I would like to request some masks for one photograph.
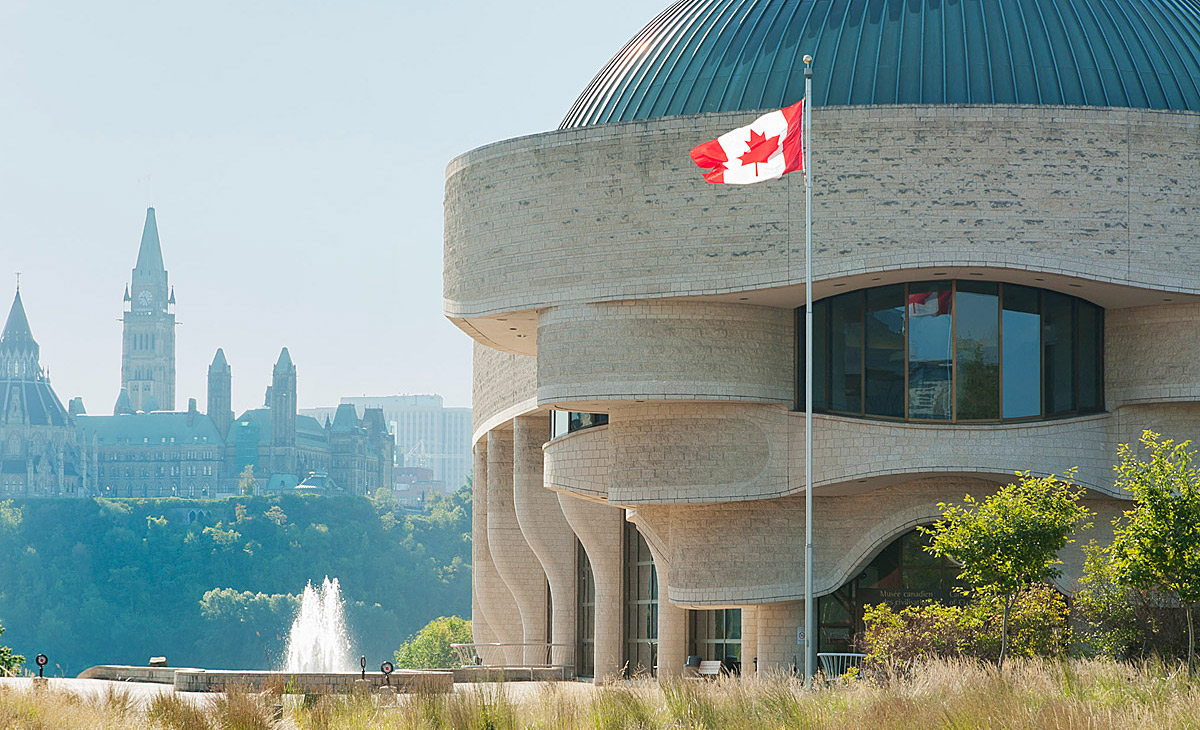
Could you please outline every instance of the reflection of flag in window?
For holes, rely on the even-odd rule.
[[[951,303],[952,291],[948,288],[937,291],[910,292],[908,296],[908,312],[910,317],[948,315],[951,310]]]

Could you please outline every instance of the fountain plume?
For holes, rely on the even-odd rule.
[[[298,673],[318,673],[351,672],[356,670],[351,658],[350,645],[346,628],[343,603],[338,580],[326,576],[318,590],[309,580],[304,590],[299,611],[292,625],[287,642],[287,658],[286,671]]]

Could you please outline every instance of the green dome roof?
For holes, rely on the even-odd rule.
[[[803,55],[814,56],[813,100],[816,105],[916,104],[1033,104],[1110,106],[1200,111],[1200,0],[680,0],[661,13],[609,61],[576,101],[559,128],[678,115],[782,107],[798,101],[804,94]]]

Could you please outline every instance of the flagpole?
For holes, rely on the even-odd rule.
[[[805,372],[806,394],[805,417],[805,543],[805,671],[806,683],[812,684],[817,638],[815,634],[813,523],[813,447],[813,337],[812,248],[811,223],[812,217],[811,144],[812,56],[804,55],[805,91],[803,111],[802,137],[806,194],[805,235],[806,241],[805,270]]]

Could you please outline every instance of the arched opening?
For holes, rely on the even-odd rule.
[[[933,555],[924,549],[929,545],[929,538],[918,530],[913,530],[899,536],[885,547],[849,580],[834,592],[819,598],[817,604],[819,652],[849,652],[857,650],[857,642],[864,629],[862,621],[864,606],[886,603],[897,609],[933,600],[948,604],[963,604],[967,599],[954,589],[964,585],[956,578],[959,568],[946,558]]]

